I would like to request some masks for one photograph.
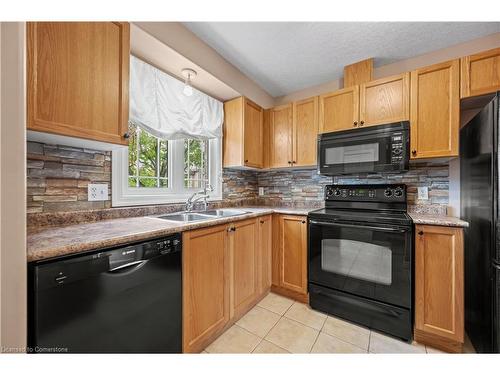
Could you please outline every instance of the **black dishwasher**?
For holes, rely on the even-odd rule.
[[[182,245],[180,233],[171,236],[140,243],[45,261],[29,263],[29,312],[28,345],[31,352],[42,353],[180,353],[182,349]]]

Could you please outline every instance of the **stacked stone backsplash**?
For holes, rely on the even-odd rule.
[[[150,206],[111,208],[111,152],[107,152],[55,145],[28,142],[27,167],[27,197],[28,223],[31,227],[100,220],[128,216],[154,215],[183,209],[183,204],[170,204]],[[408,196],[409,210],[415,212],[446,214],[448,203],[449,177],[449,168],[447,163],[419,163],[410,165],[410,171],[399,174],[382,173],[332,177],[318,175],[316,169],[258,171],[223,169],[223,201],[210,203],[211,207],[255,205],[302,207],[320,207],[324,205],[323,187],[328,184],[364,184],[403,183],[408,186]],[[88,202],[87,197],[87,187],[88,183],[105,183],[109,184],[108,201]],[[417,189],[421,185],[429,188],[429,200],[417,200]],[[263,188],[264,195],[258,196],[259,187]]]
[[[449,184],[449,167],[447,163],[421,163],[415,164],[411,163],[409,172],[395,174],[391,173],[380,173],[330,177],[318,175],[316,170],[286,170],[261,172],[257,174],[258,187],[264,187],[264,195],[257,198],[260,203],[273,205],[282,204],[297,206],[311,206],[320,205],[324,199],[323,193],[325,184],[375,184],[402,183],[407,185],[409,211],[414,212],[441,214],[446,214],[448,204]],[[417,200],[417,187],[428,187],[429,195],[429,200]]]
[[[57,145],[52,145],[33,142],[27,142],[27,213],[44,212],[75,211],[93,209],[102,209],[111,207],[111,152],[98,151]],[[109,188],[108,193],[108,199],[104,201],[88,202],[87,185],[90,183],[107,183]]]

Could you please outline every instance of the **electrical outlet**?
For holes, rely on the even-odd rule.
[[[108,200],[108,184],[88,184],[88,201],[103,201]]]
[[[428,187],[419,187],[417,188],[418,194],[418,200],[427,200],[429,199],[428,192]]]
[[[258,190],[259,196],[263,196],[264,194],[264,187],[259,187],[259,192]]]

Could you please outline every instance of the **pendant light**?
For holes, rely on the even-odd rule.
[[[181,71],[182,75],[185,79],[185,85],[183,90],[183,94],[186,96],[192,96],[193,92],[193,89],[191,85],[191,81],[196,77],[197,73],[197,72],[192,69],[186,68]]]

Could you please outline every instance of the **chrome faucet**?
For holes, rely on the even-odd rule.
[[[208,192],[213,192],[213,188],[209,183],[208,186],[206,186],[200,191],[193,193],[188,199],[185,205],[185,211],[187,212],[191,212],[195,203],[203,198],[204,202],[204,209],[206,212],[207,208],[207,198],[209,198],[209,196]]]

